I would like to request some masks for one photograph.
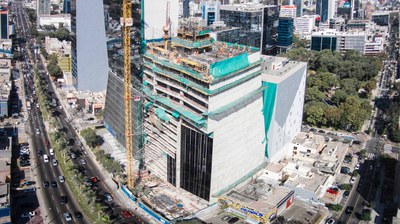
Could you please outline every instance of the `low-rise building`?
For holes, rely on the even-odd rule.
[[[70,31],[71,31],[71,15],[69,14],[56,14],[54,15],[40,15],[39,20],[39,27],[49,26],[53,26],[57,29],[60,28],[60,24],[62,24],[62,26]]]
[[[60,41],[56,38],[51,38],[46,36],[45,39],[45,49],[48,54],[56,54],[58,59],[58,64],[63,72],[71,72],[72,70],[71,46],[71,41]]]
[[[296,6],[292,5],[282,5],[280,8],[280,12],[279,17],[285,17],[296,18],[297,14],[297,10]]]
[[[13,57],[12,44],[12,39],[0,39],[0,58],[11,58]]]
[[[0,59],[0,116],[3,117],[9,117],[11,112],[10,105],[11,104],[10,99],[10,95],[12,87],[11,76],[11,60],[9,59]]]
[[[300,132],[295,138],[292,142],[292,153],[291,153],[293,157],[301,156],[305,154],[315,154],[321,152],[326,146],[325,140],[323,136],[319,135],[315,135],[311,133],[308,133]]]

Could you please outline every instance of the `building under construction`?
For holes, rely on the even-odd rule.
[[[145,168],[162,179],[177,187],[185,190],[207,201],[215,201],[219,195],[252,174],[257,168],[262,166],[264,161],[265,137],[263,121],[263,103],[262,94],[264,89],[261,78],[261,62],[259,49],[233,44],[218,42],[214,42],[210,35],[210,30],[204,28],[194,21],[190,19],[183,21],[176,37],[149,43],[143,58],[144,63],[142,92],[144,97],[143,122],[144,145],[143,154]]]

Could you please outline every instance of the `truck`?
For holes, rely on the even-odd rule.
[[[31,104],[28,100],[26,103],[27,110],[31,110]]]

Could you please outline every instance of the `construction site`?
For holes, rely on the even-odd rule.
[[[113,73],[109,74],[104,124],[109,132],[123,147],[114,147],[112,154],[127,155],[119,160],[124,163],[127,176],[124,193],[133,200],[137,198],[152,210],[160,214],[167,220],[171,220],[192,215],[225,197],[237,202],[249,190],[237,191],[257,173],[263,170],[267,163],[266,154],[268,141],[266,125],[271,122],[276,92],[273,88],[266,96],[267,85],[263,85],[263,59],[258,48],[231,43],[215,41],[211,36],[211,30],[207,27],[203,27],[200,20],[192,18],[180,19],[178,28],[171,32],[171,21],[179,21],[169,18],[169,2],[167,0],[165,25],[159,28],[164,34],[160,37],[149,40],[144,37],[143,26],[141,49],[142,67],[140,75],[131,74],[129,41],[124,38],[124,66],[124,77]],[[254,204],[254,209],[258,209],[264,214],[263,219],[277,213],[276,204],[291,191],[279,196],[275,204],[258,207]],[[272,193],[272,186],[268,192],[260,192],[267,189],[261,188],[256,192],[266,194],[261,198],[266,198]],[[244,214],[249,214],[254,203],[246,202],[244,206],[250,208]],[[124,21],[124,32],[129,32],[127,28],[131,23],[129,19]],[[261,220],[244,216],[244,219]],[[264,110],[266,103],[271,110]]]

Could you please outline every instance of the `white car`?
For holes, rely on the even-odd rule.
[[[335,222],[336,221],[332,218],[329,219],[324,223],[329,224],[334,224]]]
[[[64,176],[60,175],[59,177],[59,181],[60,183],[64,183],[65,181],[65,180]]]
[[[354,169],[357,170],[361,169],[360,168],[360,164],[358,163],[355,167]]]
[[[68,222],[72,221],[72,218],[70,213],[67,212],[63,214],[64,217],[67,222]]]
[[[52,165],[55,166],[59,165],[58,164],[58,161],[55,159],[52,160]]]
[[[51,147],[49,150],[49,154],[52,156],[54,156],[54,154],[55,154],[53,149]]]
[[[38,129],[36,129],[36,134],[39,135],[40,134],[40,130]]]
[[[352,185],[355,181],[355,177],[351,177],[350,182]]]

